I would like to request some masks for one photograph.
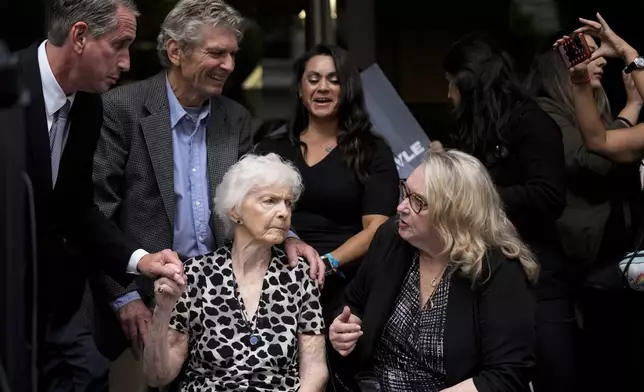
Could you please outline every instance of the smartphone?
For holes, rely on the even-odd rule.
[[[569,68],[581,63],[590,58],[591,54],[590,49],[585,38],[580,32],[571,37],[567,38],[563,43],[558,46],[558,50],[567,68]]]

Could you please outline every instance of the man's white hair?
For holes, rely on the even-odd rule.
[[[302,179],[299,172],[292,163],[284,160],[278,155],[273,152],[266,155],[248,154],[244,156],[226,172],[222,181],[216,189],[214,203],[216,216],[225,224],[227,234],[231,237],[234,230],[234,225],[229,213],[240,206],[246,197],[254,190],[274,186],[288,186],[291,190],[294,202],[298,200],[303,189]]]

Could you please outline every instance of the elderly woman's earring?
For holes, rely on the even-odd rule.
[[[242,220],[241,222],[241,219],[237,219],[235,222],[238,224],[241,224]]]

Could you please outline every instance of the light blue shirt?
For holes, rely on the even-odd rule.
[[[166,85],[170,114],[170,123],[172,131],[174,171],[174,188],[175,204],[174,237],[172,248],[182,260],[199,255],[209,253],[215,250],[215,240],[209,225],[211,215],[208,186],[206,132],[210,109],[210,101],[205,106],[198,108],[183,107],[174,94],[167,79]],[[115,311],[128,303],[141,298],[137,291],[133,291],[122,296],[112,303],[112,307]]]
[[[185,108],[181,106],[167,82],[168,101],[170,108],[170,116],[173,144],[175,209],[173,250],[177,253],[182,260],[195,256],[208,253],[214,250],[215,240],[209,225],[211,213],[209,200],[207,162],[206,130],[210,109],[209,101],[203,108]]]

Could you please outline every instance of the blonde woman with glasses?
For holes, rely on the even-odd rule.
[[[537,279],[538,267],[533,255],[518,237],[516,230],[503,211],[500,198],[484,166],[475,158],[462,152],[451,151],[429,153],[423,162],[401,186],[401,200],[397,210],[398,216],[383,224],[376,234],[355,279],[347,288],[344,307],[330,327],[329,338],[336,351],[347,360],[347,373],[333,375],[336,389],[371,391],[512,392],[529,390],[530,371],[534,364],[535,326],[535,302],[528,286]]]

